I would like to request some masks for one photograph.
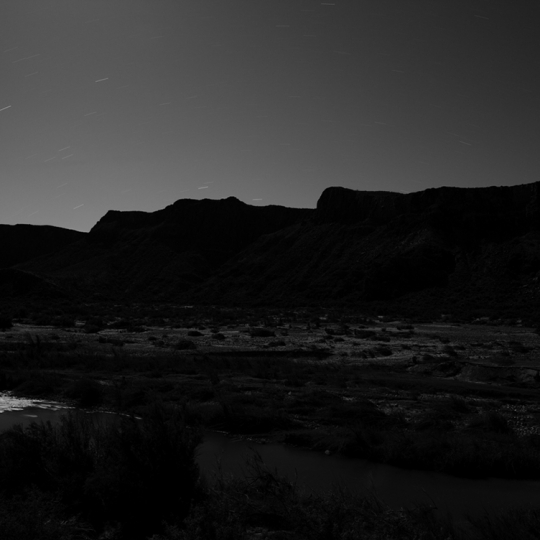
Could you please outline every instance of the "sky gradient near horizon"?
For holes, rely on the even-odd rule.
[[[535,2],[500,0],[220,0],[1,0],[0,15],[0,223],[48,224],[87,232],[109,209],[155,211],[181,198],[225,198],[232,195],[249,204],[314,208],[323,189],[337,185],[355,189],[411,192],[439,186],[476,187],[530,183],[539,179],[540,74],[535,61],[540,42],[536,21],[539,9]]]

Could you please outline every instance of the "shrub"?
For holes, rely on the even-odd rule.
[[[453,346],[447,344],[442,348],[442,352],[447,355],[449,356],[456,357],[459,355]]]
[[[99,326],[86,323],[84,327],[84,331],[87,333],[97,333],[99,332],[104,328]]]
[[[251,337],[275,337],[275,332],[271,330],[263,328],[252,328],[249,333]]]
[[[135,320],[135,321],[128,318],[122,318],[109,324],[108,323],[108,328],[113,329],[123,329],[129,332],[135,332],[139,333],[144,331],[144,328],[140,321]]]
[[[102,329],[106,326],[102,318],[97,316],[91,316],[89,317],[88,317],[85,323],[85,326],[94,326],[98,327]]]
[[[518,509],[505,513],[487,514],[480,516],[469,517],[469,520],[476,530],[478,540],[534,540],[538,539],[538,532],[540,529],[540,510],[532,508],[530,509]]]
[[[494,364],[500,366],[511,366],[516,364],[516,360],[511,357],[500,354],[489,359]]]
[[[0,331],[4,331],[12,328],[13,327],[12,318],[9,316],[4,314],[0,314]]]
[[[72,315],[63,314],[53,318],[52,323],[53,326],[61,328],[73,328],[76,324],[75,319]]]
[[[365,330],[357,329],[359,330],[354,330],[354,336],[358,338],[363,339],[371,338],[375,336],[376,336],[376,332],[371,330]]]
[[[198,490],[199,471],[195,459],[195,449],[201,439],[200,432],[186,426],[184,410],[155,403],[146,409],[140,421],[134,418],[113,416],[105,424],[84,413],[72,413],[65,416],[60,425],[34,424],[24,430],[19,425],[0,436],[0,498],[23,497],[27,490],[32,488],[59,498],[65,506],[66,513],[71,516],[78,515],[100,533],[111,527],[117,530],[117,539],[143,539],[162,530],[164,522],[179,524],[185,517]]]
[[[85,540],[91,537],[87,534],[92,532],[88,527],[81,523],[74,517],[66,517],[64,506],[58,496],[41,492],[36,489],[31,489],[22,495],[11,498],[0,498],[0,528],[2,540]]]
[[[384,346],[379,346],[374,349],[374,350],[377,356],[391,356],[393,353],[391,348]]]
[[[18,385],[14,390],[15,394],[22,396],[30,396],[34,397],[47,396],[54,392],[61,384],[61,381],[59,377],[52,374],[43,375],[38,372],[31,371],[24,374],[25,378]]]
[[[70,399],[76,401],[77,405],[81,407],[90,407],[100,405],[103,400],[103,390],[100,384],[96,381],[87,378],[83,378],[73,382],[65,391],[65,396]]]
[[[189,340],[180,340],[176,343],[175,348],[178,350],[184,350],[197,349],[196,345],[193,341]]]
[[[512,431],[505,417],[499,413],[495,411],[485,411],[480,415],[479,420],[479,427],[483,428],[486,431],[494,433],[508,433]]]

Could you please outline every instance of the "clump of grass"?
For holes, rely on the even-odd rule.
[[[517,509],[505,513],[493,514],[486,514],[482,516],[469,517],[469,521],[473,526],[479,540],[537,540],[540,536],[540,509]]]

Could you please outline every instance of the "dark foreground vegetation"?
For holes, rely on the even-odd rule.
[[[105,532],[112,538],[145,538],[160,527],[163,520],[173,523],[182,522],[197,495],[198,469],[194,461],[194,451],[201,438],[194,429],[187,427],[182,412],[155,404],[148,408],[140,421],[131,416],[101,424],[87,414],[81,412],[66,416],[60,425],[34,424],[24,430],[19,426],[0,434],[0,483],[2,495],[2,509],[0,515],[1,538],[59,538],[93,537]]]
[[[154,403],[145,408],[141,419],[126,416],[104,423],[83,412],[68,414],[59,425],[34,424],[24,429],[16,427],[0,435],[0,531],[3,540],[143,540],[222,540],[266,538],[340,540],[361,538],[368,539],[452,540],[501,538],[526,540],[539,537],[540,511],[519,512],[501,517],[479,517],[457,527],[448,519],[437,515],[434,509],[392,510],[373,497],[362,497],[337,489],[321,497],[300,491],[295,484],[268,469],[256,455],[252,458],[246,478],[227,478],[222,475],[210,482],[201,478],[195,460],[196,447],[200,440],[200,431],[191,425],[186,409]]]

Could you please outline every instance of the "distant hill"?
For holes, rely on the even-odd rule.
[[[429,316],[446,312],[489,314],[493,316],[537,312],[540,298],[540,183],[508,187],[472,188],[436,188],[415,193],[365,192],[336,187],[324,190],[315,209],[294,209],[277,206],[253,207],[232,197],[222,200],[180,200],[156,213],[109,211],[90,231],[54,252],[17,264],[15,269],[37,275],[72,293],[95,299],[271,305],[329,304],[363,308],[367,306]]]
[[[301,221],[313,211],[276,206],[258,207],[248,205],[233,197],[223,200],[180,200],[162,210],[150,213],[109,211],[92,229],[85,238],[68,246],[60,253],[21,265],[17,268],[44,275],[64,284],[72,290],[85,293],[100,299],[120,299],[158,301],[177,301],[190,294],[193,288],[213,275],[227,261],[261,237]]]
[[[85,237],[86,233],[50,226],[39,226],[23,224],[15,225],[0,225],[0,244],[2,248],[0,252],[0,296],[3,300],[11,298],[23,298],[27,299],[38,298],[45,301],[53,301],[69,298],[69,294],[48,278],[29,272],[19,270],[12,267],[30,261],[38,261],[42,257],[60,252],[73,243]]]
[[[3,248],[0,251],[0,268],[7,268],[17,264],[59,251],[68,245],[84,237],[86,233],[50,226],[41,226],[22,224],[16,225],[0,225],[0,244]]]

